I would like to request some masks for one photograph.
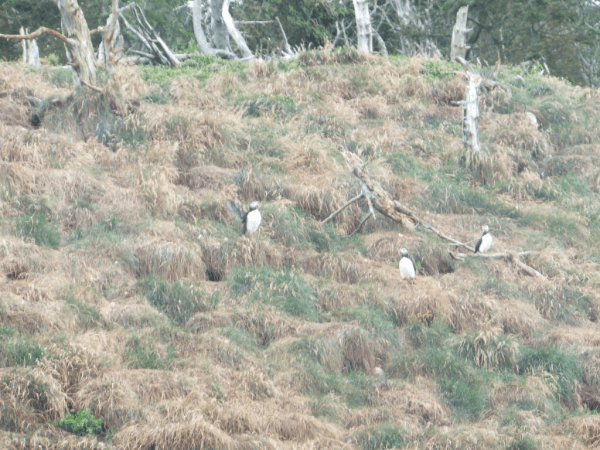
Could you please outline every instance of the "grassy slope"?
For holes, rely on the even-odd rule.
[[[554,78],[525,75],[523,82],[512,68],[502,68],[499,79],[505,86],[485,93],[480,124],[483,157],[463,155],[459,108],[452,103],[464,96],[464,81],[449,64],[422,59],[364,59],[351,50],[309,52],[293,63],[239,65],[201,59],[173,72],[163,68],[123,69],[129,99],[139,104],[128,117],[115,117],[99,98],[44,108],[34,129],[26,95],[48,98],[69,94],[62,76],[51,72],[29,72],[17,65],[0,64],[0,202],[0,447],[5,448],[82,448],[171,449],[232,448],[484,449],[586,448],[600,441],[600,379],[598,269],[600,97],[596,91],[573,88]],[[466,242],[478,236],[484,223],[491,226],[496,251],[540,251],[526,261],[545,276],[534,280],[506,261],[470,259],[461,264],[449,258],[447,245],[421,228],[406,230],[381,217],[368,221],[361,232],[347,238],[368,211],[366,205],[352,205],[329,226],[319,223],[359,190],[339,154],[344,148],[359,153],[388,191],[446,233]],[[105,420],[103,435],[78,438],[49,423],[82,406]],[[225,200],[262,201],[263,225],[259,234],[242,238]],[[420,270],[415,285],[401,283],[397,267],[400,247],[407,247]],[[534,113],[542,128],[532,126],[525,112]]]

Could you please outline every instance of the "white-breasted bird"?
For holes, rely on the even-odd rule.
[[[415,280],[416,275],[413,263],[408,257],[408,252],[406,248],[402,248],[401,251],[402,257],[399,264],[400,273],[403,280],[407,279],[411,280]]]
[[[256,200],[250,204],[249,211],[245,212],[243,208],[239,205],[232,201],[228,200],[227,205],[230,211],[234,213],[235,216],[238,221],[242,222],[243,226],[243,234],[250,233],[254,232],[259,226],[261,222],[262,218],[260,213],[258,209],[259,204]]]
[[[493,240],[491,234],[489,234],[489,228],[486,224],[483,228],[483,233],[482,235],[476,244],[474,253],[483,253],[487,252],[491,248]]]

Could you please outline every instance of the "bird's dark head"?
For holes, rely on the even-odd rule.
[[[483,235],[485,235],[489,233],[489,227],[486,225],[485,225],[482,227],[483,231]]]
[[[260,204],[256,201],[255,201],[250,204],[249,209],[251,211],[258,209],[259,205]]]
[[[402,248],[401,250],[401,254],[403,257],[407,257],[408,256],[408,252],[406,248]]]

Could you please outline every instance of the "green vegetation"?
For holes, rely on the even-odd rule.
[[[56,224],[52,222],[52,210],[48,206],[45,199],[41,198],[36,201],[32,200],[28,197],[23,197],[18,200],[20,208],[24,215],[18,218],[16,222],[16,231],[17,235],[27,238],[33,239],[36,245],[52,248],[58,248],[61,241],[61,237],[60,232]]]
[[[248,267],[232,269],[228,278],[228,284],[230,293],[235,296],[243,296],[248,295],[248,302],[253,303],[257,302],[269,303],[288,314],[310,321],[317,321],[321,315],[317,304],[315,291],[302,277],[290,268],[278,271],[268,267],[257,268]]]
[[[545,348],[537,349],[525,347],[522,350],[522,355],[519,361],[519,369],[520,373],[534,372],[546,372],[553,376],[556,381],[556,393],[557,399],[567,406],[572,406],[576,404],[577,386],[581,377],[581,367],[579,359],[576,355],[564,352],[558,349],[552,348]]]
[[[398,448],[402,447],[405,442],[404,433],[402,429],[395,425],[391,424],[383,424],[372,427],[370,427],[361,432],[357,437],[357,442],[363,450],[374,450]]]
[[[168,369],[172,368],[173,362],[176,356],[172,347],[168,346],[164,349],[160,348],[153,339],[132,335],[126,342],[125,349],[123,357],[129,367],[133,369]]]
[[[25,336],[14,336],[14,330],[9,327],[3,327],[4,332],[0,337],[0,367],[27,366],[33,366],[46,355],[45,350],[36,342]]]
[[[170,318],[180,325],[185,324],[195,313],[210,310],[210,305],[206,298],[207,296],[203,289],[198,286],[190,285],[179,281],[171,285],[167,282],[151,274],[149,274],[139,282],[140,293],[144,294],[151,304]]]
[[[98,435],[102,434],[103,422],[103,418],[95,418],[90,409],[90,408],[83,410],[80,406],[75,416],[68,411],[65,417],[54,422],[55,425],[65,429],[67,431],[75,434],[79,436],[94,435]]]

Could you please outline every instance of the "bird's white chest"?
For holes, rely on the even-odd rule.
[[[409,258],[405,257],[404,257],[400,260],[399,267],[402,279],[412,279],[414,280],[416,275],[414,267],[412,262]]]
[[[479,252],[483,253],[491,249],[493,239],[491,235],[490,234],[486,234],[482,237],[482,241],[479,250]]]
[[[251,211],[247,214],[246,221],[246,229],[247,233],[250,233],[256,230],[259,226],[261,222],[262,218],[260,213],[256,208],[255,210]]]

